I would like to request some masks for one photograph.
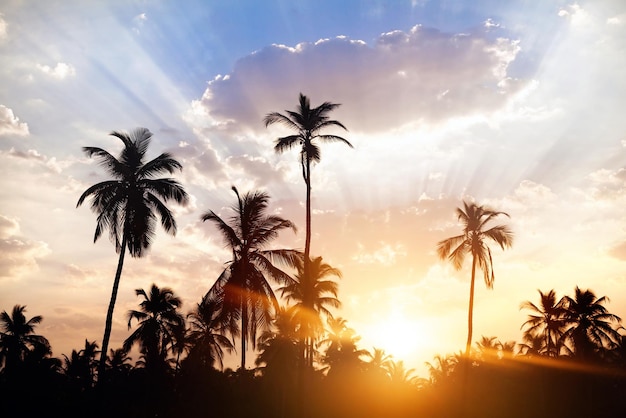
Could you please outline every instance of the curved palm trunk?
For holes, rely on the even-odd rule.
[[[102,343],[101,354],[98,369],[98,383],[102,384],[105,371],[108,347],[112,328],[112,319],[122,271],[125,256],[127,237],[124,231],[118,264],[112,290],[111,298],[109,303],[105,325],[105,329]]]
[[[469,357],[472,342],[473,324],[473,316],[474,294],[475,282],[476,260],[476,256],[473,257],[472,266],[470,292],[469,304],[468,321],[468,336],[466,344],[465,355],[467,357]]]
[[[242,322],[241,345],[241,369],[245,371],[246,350],[247,328],[247,310],[244,304],[244,300],[242,297],[241,302],[241,312]]]

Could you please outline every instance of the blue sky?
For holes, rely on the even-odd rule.
[[[314,106],[325,100],[342,104],[333,115],[350,129],[344,135],[356,148],[326,143],[314,172],[314,253],[344,272],[339,295],[345,304],[339,312],[362,337],[363,348],[384,347],[416,368],[434,356],[463,348],[469,275],[467,268],[457,272],[435,257],[436,242],[458,233],[453,211],[466,198],[508,212],[517,239],[511,251],[495,251],[496,283],[493,292],[477,286],[475,334],[518,340],[525,313],[517,309],[523,300],[535,300],[537,288],[570,295],[576,285],[611,297],[610,311],[626,316],[626,221],[625,120],[626,8],[620,1],[440,1],[304,1],[294,2],[242,1],[54,1],[33,3],[8,0],[0,6],[0,298],[0,311],[19,303],[45,318],[42,328],[59,356],[89,340],[100,340],[117,256],[106,238],[92,245],[95,217],[86,207],[74,208],[79,195],[91,184],[104,179],[102,170],[80,152],[82,146],[99,146],[116,152],[120,145],[107,133],[142,126],[155,133],[151,152],[171,151],[184,166],[178,177],[193,198],[188,208],[174,208],[180,227],[175,239],[160,233],[147,257],[126,262],[111,344],[120,344],[127,335],[125,313],[137,305],[134,289],[168,285],[184,298],[186,311],[205,293],[229,257],[215,231],[198,220],[208,208],[223,214],[233,201],[232,184],[243,190],[264,189],[271,195],[274,209],[300,226],[299,234],[281,236],[277,245],[303,248],[304,192],[296,154],[274,155],[271,141],[286,133],[278,127],[265,128],[261,120],[266,113],[296,108],[299,91],[309,96]],[[415,339],[394,342],[392,323],[411,329]]]

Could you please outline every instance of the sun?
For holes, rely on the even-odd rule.
[[[364,336],[377,348],[383,349],[388,354],[392,355],[394,359],[401,360],[405,360],[417,356],[423,347],[423,342],[426,337],[423,324],[418,320],[408,318],[400,309],[394,309],[387,316],[376,322],[372,323]]]

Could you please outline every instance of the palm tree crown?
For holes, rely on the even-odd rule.
[[[246,193],[242,197],[233,186],[237,199],[237,204],[232,207],[233,213],[228,223],[212,211],[207,211],[200,219],[213,222],[221,233],[232,253],[232,259],[207,294],[207,298],[217,300],[221,307],[221,322],[227,325],[232,337],[241,337],[241,367],[245,369],[245,354],[248,340],[255,348],[257,329],[267,329],[271,321],[273,311],[278,310],[278,303],[268,278],[284,285],[291,283],[293,279],[283,271],[275,266],[272,262],[280,262],[292,267],[297,265],[300,255],[297,251],[285,249],[265,249],[270,242],[277,237],[280,231],[287,228],[296,231],[295,225],[290,221],[275,215],[267,215],[269,196],[263,192]],[[236,324],[241,321],[241,328]]]
[[[496,211],[474,203],[463,202],[464,208],[456,208],[458,219],[463,225],[463,234],[439,241],[437,251],[440,258],[450,260],[456,269],[461,269],[466,255],[471,253],[472,259],[472,271],[470,289],[470,297],[468,319],[468,337],[465,354],[469,356],[472,340],[472,323],[475,274],[477,266],[483,271],[484,279],[487,288],[492,288],[495,277],[493,270],[492,256],[487,241],[492,241],[496,243],[503,249],[510,247],[513,241],[513,235],[507,225],[499,225],[487,228],[487,224],[495,218],[501,215],[509,216],[505,213]]]
[[[183,188],[176,180],[169,178],[154,178],[163,173],[171,173],[182,168],[181,164],[166,152],[147,162],[145,156],[153,134],[148,129],[138,128],[129,134],[115,131],[110,134],[123,141],[124,147],[117,159],[104,149],[96,147],[82,147],[87,157],[95,157],[113,179],[95,184],[83,192],[77,203],[78,208],[87,198],[91,198],[91,208],[97,215],[97,223],[94,238],[95,243],[107,228],[110,238],[115,245],[116,252],[120,253],[106,320],[99,367],[99,375],[104,373],[112,324],[112,317],[124,260],[124,255],[127,248],[132,257],[141,257],[149,247],[155,234],[157,215],[165,232],[175,234],[177,227],[172,213],[164,204],[171,199],[180,204],[187,204],[188,196]]]
[[[130,328],[133,318],[139,322],[137,329],[124,341],[123,349],[129,351],[133,344],[138,343],[145,360],[146,368],[157,370],[164,366],[170,346],[174,339],[173,334],[176,327],[184,324],[184,317],[177,311],[182,303],[180,298],[174,294],[173,290],[166,287],[160,288],[153,283],[148,294],[144,289],[136,289],[136,294],[143,297],[139,310],[129,310],[128,315],[128,327]]]
[[[590,290],[582,290],[576,286],[574,297],[564,296],[565,310],[565,322],[571,326],[562,334],[562,339],[570,344],[573,355],[578,358],[587,360],[595,353],[605,348],[611,349],[616,348],[621,340],[621,336],[612,325],[621,323],[621,318],[616,315],[609,313],[604,304],[610,300],[604,296],[599,298]]]
[[[338,308],[342,305],[337,298],[338,294],[338,283],[325,278],[332,276],[341,277],[341,271],[322,261],[322,257],[316,257],[310,264],[310,270],[308,275],[304,274],[302,266],[298,266],[298,272],[294,282],[280,288],[281,294],[288,301],[292,301],[296,303],[289,309],[297,325],[299,337],[304,347],[303,357],[310,368],[313,362],[314,341],[324,332],[324,325],[322,317],[333,318],[329,308]]]
[[[526,341],[533,342],[532,336],[542,336],[543,342],[541,352],[549,356],[554,357],[558,356],[559,352],[558,342],[565,329],[566,323],[564,317],[566,312],[565,307],[565,299],[557,300],[556,295],[554,290],[544,293],[539,289],[540,299],[539,307],[530,301],[526,301],[521,304],[521,308],[530,310],[532,313],[528,315],[528,320],[521,326],[526,328],[525,333],[530,334]]]
[[[27,320],[24,314],[26,310],[26,306],[14,305],[10,315],[7,311],[3,311],[0,315],[0,366],[4,365],[5,372],[12,372],[20,363],[24,361],[29,352],[41,349],[46,353],[51,353],[50,345],[48,341],[45,337],[34,334],[35,328],[44,318],[39,315],[35,316]]]

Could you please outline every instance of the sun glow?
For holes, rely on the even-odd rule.
[[[395,309],[381,320],[372,324],[363,336],[377,348],[384,349],[386,353],[392,355],[395,360],[407,360],[414,357],[419,354],[424,345],[423,343],[427,337],[424,326],[420,321],[407,317],[400,309]]]

